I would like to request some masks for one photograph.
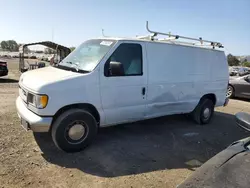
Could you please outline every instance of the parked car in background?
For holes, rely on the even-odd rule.
[[[238,76],[244,76],[250,73],[248,68],[246,67],[240,67],[238,72]]]
[[[19,52],[9,52],[9,54],[11,57],[12,58],[18,58],[19,56]]]
[[[229,79],[229,83],[227,93],[227,97],[231,98],[235,97],[250,98],[250,74],[240,77],[230,77]]]
[[[236,76],[238,72],[239,69],[236,67],[229,67],[229,75],[232,76]]]
[[[8,73],[7,62],[3,60],[0,60],[0,76],[4,76],[8,75]]]
[[[202,188],[204,187],[209,188],[224,188],[222,187],[231,188],[248,188],[250,183],[249,172],[250,174],[250,162],[249,158],[250,152],[250,137],[243,139],[235,142],[215,156],[209,160],[204,164],[187,179],[180,185],[176,187],[181,188],[195,188],[193,187]],[[237,125],[250,132],[250,115],[244,112],[240,112],[235,115]]]
[[[249,68],[245,67],[229,67],[229,75],[232,76],[243,76],[249,74],[250,72]]]
[[[38,58],[34,55],[32,54],[27,57],[30,59],[36,59]]]

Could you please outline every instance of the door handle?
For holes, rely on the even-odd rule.
[[[142,95],[145,95],[146,90],[144,86],[142,89]]]

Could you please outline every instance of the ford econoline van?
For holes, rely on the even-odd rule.
[[[50,132],[56,146],[67,152],[73,152],[82,150],[94,139],[99,127],[114,125],[174,114],[190,113],[195,121],[199,124],[207,124],[211,120],[215,107],[227,104],[228,68],[226,57],[223,51],[157,40],[113,38],[102,38],[85,41],[55,67],[51,66],[26,72],[21,75],[19,83],[19,95],[16,101],[16,107],[23,127],[27,130],[31,130],[35,132]]]

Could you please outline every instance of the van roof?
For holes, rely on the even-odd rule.
[[[207,47],[209,46],[197,45],[193,45],[188,43],[176,41],[166,41],[156,40],[158,39],[154,40],[144,39],[134,38],[118,37],[101,37],[97,39],[109,40],[124,41],[126,41],[141,42],[145,42],[160,43],[164,44],[175,45],[189,47],[204,49],[210,50],[223,52],[223,50],[221,49],[213,49],[211,46]]]
[[[104,35],[104,31],[102,28],[102,34],[105,39],[109,38],[111,40],[127,40],[134,41],[147,42],[166,43],[172,45],[178,45],[199,48],[213,50],[216,48],[224,48],[224,46],[219,42],[208,40],[203,39],[202,37],[196,38],[195,38],[188,36],[184,36],[173,34],[170,32],[168,33],[156,31],[149,29],[148,21],[146,21],[146,27],[147,31],[151,34],[143,36],[136,36],[136,38],[120,38],[108,37]],[[159,36],[163,36],[166,38],[155,38]],[[179,41],[178,39],[182,39],[184,41]],[[216,51],[220,51],[222,50],[218,50]],[[166,37],[167,35],[167,39]]]

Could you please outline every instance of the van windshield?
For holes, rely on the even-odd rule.
[[[66,67],[72,69],[90,72],[93,70],[104,56],[111,48],[115,43],[115,41],[113,40],[93,39],[94,40],[89,40],[84,42],[59,63],[59,67],[61,66]]]

